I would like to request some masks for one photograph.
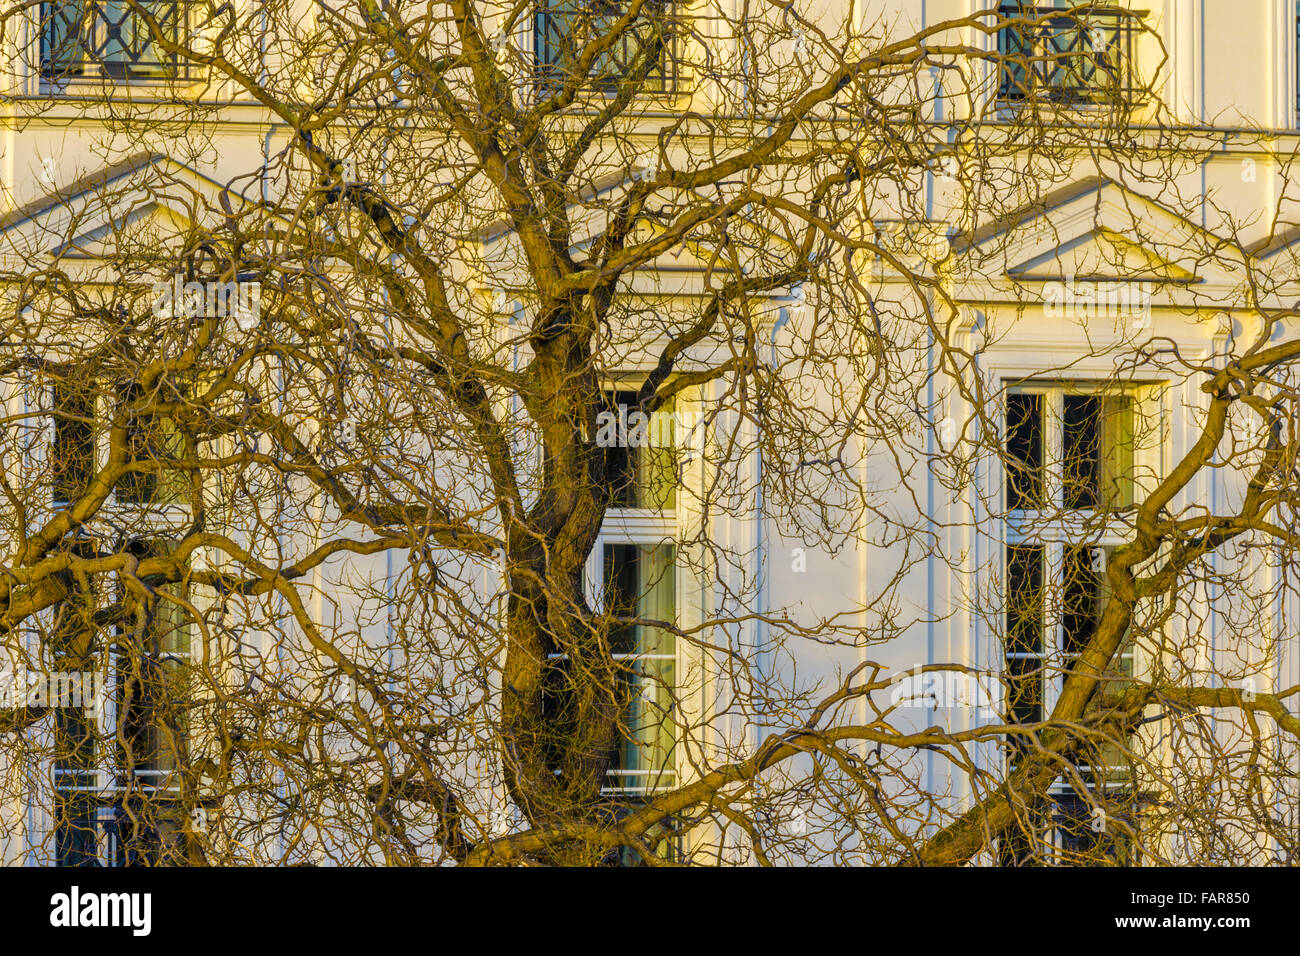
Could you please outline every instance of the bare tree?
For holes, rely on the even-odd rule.
[[[1276,243],[1251,245],[1227,212],[1210,231],[1194,173],[1203,149],[1161,106],[1162,45],[1143,15],[1095,3],[1051,13],[1014,4],[926,27],[867,11],[812,17],[785,3],[278,3],[203,8],[131,0],[10,7],[4,35],[42,38],[18,64],[39,81],[24,135],[46,137],[45,109],[81,109],[80,154],[103,160],[95,176],[62,179],[4,223],[4,634],[11,665],[31,673],[97,673],[106,684],[98,710],[25,699],[4,711],[4,795],[53,807],[41,853],[90,858],[107,814],[126,863],[772,863],[803,860],[911,864],[1255,860],[1295,852],[1296,692],[1264,681],[1288,635],[1269,632],[1263,610],[1294,596],[1295,403],[1284,207],[1274,216]],[[785,573],[859,550],[869,572],[859,590],[806,606]],[[1044,321],[1043,301],[1069,345],[991,374],[985,359]],[[1064,262],[1049,214],[1069,202],[1090,225],[1092,262]],[[939,628],[991,636],[998,658],[916,651]],[[1010,270],[1036,242],[1053,251],[1039,272]],[[1225,494],[1205,501],[1204,482],[1222,472]]]

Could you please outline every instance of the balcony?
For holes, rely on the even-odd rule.
[[[998,14],[1018,21],[1001,29],[998,34],[999,70],[998,101],[1010,104],[1033,100],[1071,107],[1116,105],[1134,102],[1143,92],[1134,72],[1135,41],[1147,12],[1112,6],[1084,4],[1071,8],[1003,3]]]
[[[189,35],[192,3],[145,0],[134,8],[123,0],[64,0],[40,5],[40,64],[42,79],[58,81],[106,77],[121,80],[173,79],[188,76],[188,63],[160,49],[145,14],[152,18],[165,36],[173,39]]]
[[[541,0],[535,17],[533,39],[538,81],[543,89],[558,87],[573,75],[578,58],[593,41],[607,34],[625,13],[624,4],[611,0]],[[644,50],[661,34],[664,49],[639,85],[641,92],[670,93],[678,89],[679,79],[675,4],[663,0],[651,0],[643,6],[639,16],[607,51],[595,59],[588,70],[584,85],[611,92],[643,62]]]

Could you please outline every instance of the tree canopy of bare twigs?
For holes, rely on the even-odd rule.
[[[998,8],[921,27],[890,7],[747,2],[272,1],[256,4],[71,3],[52,34],[48,6],[23,0],[3,12],[3,34],[33,86],[5,103],[19,137],[77,156],[0,224],[3,287],[0,633],[11,669],[102,674],[108,706],[81,711],[29,701],[0,710],[3,798],[54,807],[33,854],[53,859],[111,807],[128,858],[153,863],[1014,863],[1293,859],[1298,688],[1269,683],[1288,636],[1270,627],[1274,608],[1295,601],[1296,358],[1283,204],[1265,237],[1201,190],[1197,164],[1217,146],[1162,106],[1163,44],[1149,19],[1124,7]],[[112,6],[157,67],[136,75],[84,38]],[[1079,263],[1064,263],[1056,209],[1069,208],[1091,238]],[[1054,99],[1058,70],[1077,72],[1087,103]],[[987,706],[950,707],[936,695],[973,687]],[[1098,276],[1140,291],[1117,312]],[[1088,54],[1029,38],[1093,35]],[[1043,316],[1055,292],[1090,306]],[[1037,245],[1053,251],[1039,271],[1018,269]],[[1111,36],[1129,45],[1121,77]]]

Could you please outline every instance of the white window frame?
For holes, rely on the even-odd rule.
[[[1042,593],[1040,654],[1002,651],[1002,666],[1004,675],[1008,659],[1039,659],[1046,670],[1040,677],[1042,719],[1047,720],[1064,690],[1066,663],[1064,640],[1065,551],[1072,547],[1097,548],[1105,555],[1129,542],[1132,532],[1122,513],[1099,525],[1094,508],[1066,509],[1064,499],[1064,400],[1066,395],[1125,395],[1131,397],[1134,420],[1133,481],[1135,505],[1141,500],[1143,471],[1161,468],[1162,448],[1143,446],[1140,423],[1152,414],[1147,385],[1118,386],[1106,381],[1078,379],[1046,382],[1006,382],[1006,395],[1029,394],[1043,395],[1042,414],[1042,509],[1012,509],[1007,496],[1011,478],[1003,468],[1001,492],[1004,518],[1004,539],[998,560],[1006,595],[1010,593],[1007,553],[1014,546],[1034,547],[1042,549]],[[1129,674],[1138,677],[1144,665],[1137,647],[1130,643],[1114,663],[1126,663]],[[1075,786],[1062,774],[1047,790],[1051,797],[1076,795]],[[1064,835],[1054,821],[1048,820],[1045,842],[1061,852],[1064,848]],[[1120,791],[1131,786],[1131,781],[1106,781],[1102,790]],[[1004,401],[1003,436],[1008,435],[1010,424]],[[1095,769],[1080,763],[1077,770],[1086,773]],[[1097,570],[1105,575],[1105,563]]]
[[[608,510],[586,564],[584,582],[586,597],[590,607],[598,613],[603,610],[605,588],[604,573],[604,554],[607,545],[628,545],[642,547],[677,546],[678,530],[677,509],[612,508]],[[677,785],[681,780],[680,745],[673,747],[672,784],[661,787],[602,787],[602,793],[627,796],[649,795]],[[681,675],[681,641],[675,639],[673,655],[614,655],[615,659],[672,660],[675,675]],[[680,559],[675,549],[673,562],[675,610],[680,618],[683,580]],[[633,390],[637,385],[627,382],[608,383],[605,392]],[[617,774],[625,778],[637,772],[609,770],[608,775]],[[680,496],[675,494],[675,505]],[[680,438],[674,433],[674,442]]]

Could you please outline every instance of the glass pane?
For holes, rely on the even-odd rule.
[[[1005,647],[1008,694],[1006,719],[1010,722],[1023,723],[1042,720],[1043,697],[1042,648],[1044,609],[1043,567],[1044,549],[1036,546],[1012,546],[1007,548],[1007,611]]]
[[[637,466],[637,495],[642,507],[658,510],[672,510],[675,506],[675,491],[677,476],[676,436],[674,430],[673,402],[669,401],[649,417],[647,441],[640,450]]]
[[[1007,396],[1007,507],[1011,509],[1030,509],[1040,507],[1043,497],[1043,395],[1018,393]]]
[[[1043,548],[1035,546],[1012,546],[1007,548],[1007,596],[1006,645],[1007,653],[1023,653],[1038,654],[1042,652],[1042,638],[1044,603],[1043,578]]]
[[[115,490],[118,500],[125,503],[144,504],[168,504],[180,501],[185,487],[185,475],[168,466],[176,459],[184,456],[185,442],[172,419],[145,411],[128,413],[127,438],[129,460],[151,467],[123,474]],[[123,407],[136,400],[140,393],[135,385],[122,391],[120,401]],[[152,399],[157,402],[171,401],[160,393]]]
[[[606,476],[611,485],[611,507],[637,507],[637,492],[636,481],[637,465],[634,450],[629,446],[628,417],[636,402],[636,393],[624,391],[606,393],[606,404],[598,423],[597,442],[605,448]]]
[[[98,857],[96,815],[96,805],[92,794],[79,791],[59,794],[55,801],[55,848],[57,865],[71,867],[91,867],[99,865]]]
[[[1032,46],[1024,28],[1019,26],[1012,26],[1001,29],[998,35],[998,51],[1004,58],[1001,65],[1001,77],[999,87],[999,96],[1004,99],[1024,99],[1030,91],[1028,58],[1031,54]],[[1015,17],[1021,15],[1021,4],[1017,2],[1002,2],[998,12],[1003,18]]]
[[[1015,658],[1007,661],[1008,700],[1006,717],[1008,723],[1032,723],[1043,719],[1043,666],[1041,658]],[[1016,746],[1022,745],[1022,741],[1016,740]]]
[[[635,616],[639,587],[638,548],[633,545],[606,545],[604,555],[605,607],[609,613],[621,616]],[[634,625],[620,624],[612,628],[610,634],[611,652],[616,655],[636,653],[638,630]]]
[[[167,77],[177,75],[176,59],[160,48],[141,10],[153,19],[164,36],[174,40],[182,35],[189,7],[186,3],[145,0],[134,7],[125,0],[62,0],[42,5],[42,70],[49,75],[66,76],[84,74],[89,63],[97,65],[105,75],[123,78]]]
[[[112,75],[141,77],[146,76],[166,76],[174,72],[169,58],[157,45],[146,19],[123,0],[101,0],[101,17],[105,40],[102,49],[105,70]],[[177,35],[178,14],[184,4],[172,2],[146,2],[140,5],[156,21],[164,36],[174,40]]]
[[[611,784],[620,787],[654,787],[671,785],[675,780],[671,758],[674,741],[675,636],[668,630],[647,625],[624,625],[611,633],[611,651],[617,655],[624,655],[625,735],[611,763]],[[610,612],[673,623],[676,617],[675,574],[675,550],[673,546],[606,545],[604,554],[607,608]]]
[[[1098,498],[1099,434],[1100,398],[1096,396],[1066,394],[1063,403],[1063,456],[1064,506],[1071,509],[1095,507]]]
[[[1131,802],[1124,793],[1109,793],[1100,801],[1095,794],[1089,799],[1078,793],[1072,792],[1054,796],[1053,821],[1060,846],[1059,864],[1130,865],[1136,862],[1131,841],[1122,823],[1131,828],[1136,817],[1127,804]]]
[[[1095,633],[1101,610],[1099,599],[1101,592],[1100,586],[1102,553],[1100,549],[1089,547],[1066,547],[1064,554],[1064,577],[1062,619],[1062,652],[1069,658],[1081,652]]]
[[[605,37],[626,12],[623,4],[609,0],[550,0],[539,5],[534,27],[537,64],[542,75],[558,83],[574,75],[579,57],[595,40]],[[648,71],[644,85],[650,89],[666,89],[671,71],[671,36],[665,36],[672,7],[669,3],[648,0],[640,10],[640,15],[608,49],[593,61],[586,73],[588,82],[611,87],[630,75],[636,75],[643,65],[646,52],[654,42],[662,42],[665,50]]]
[[[123,636],[132,639],[120,641],[122,652],[118,660],[117,687],[122,726],[118,735],[125,771],[170,771],[179,768],[188,717],[188,655],[190,648],[189,624],[182,606],[160,597],[143,609],[132,598],[123,601]],[[164,541],[140,542],[134,550],[142,558],[163,553],[170,546]],[[183,585],[172,584],[159,589],[183,597]],[[166,786],[166,779],[153,774],[144,783]],[[143,632],[139,628],[143,612]]]
[[[1066,508],[1126,508],[1133,504],[1134,418],[1133,401],[1131,396],[1065,395],[1064,400],[1063,441],[1064,456],[1064,503]]]
[[[81,73],[87,52],[84,40],[89,31],[92,20],[89,1],[85,0],[63,0],[59,2],[42,4],[42,71],[63,75]]]
[[[1063,13],[1054,16],[1048,3],[1031,4],[1004,0],[998,11],[1004,17],[1023,17],[1025,21],[999,30],[998,48],[1003,57],[1000,67],[999,97],[1009,100],[1022,100],[1037,94],[1058,102],[1096,104],[1115,92],[1126,92],[1132,85],[1129,75],[1133,26],[1114,11],[1098,10],[1066,11],[1073,3],[1055,4]]]
[[[1099,482],[1103,505],[1112,509],[1122,509],[1134,506],[1135,404],[1132,395],[1116,395],[1102,397],[1100,409],[1100,449]]]

